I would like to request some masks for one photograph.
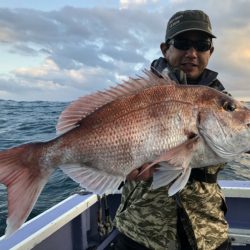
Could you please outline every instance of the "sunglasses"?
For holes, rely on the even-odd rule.
[[[186,39],[171,39],[168,44],[173,45],[176,49],[183,50],[189,50],[192,46],[196,51],[203,52],[210,50],[212,46],[212,41],[210,40],[200,40],[194,41]]]

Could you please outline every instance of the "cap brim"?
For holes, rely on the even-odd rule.
[[[216,38],[216,36],[211,33],[206,31],[207,30],[196,28],[186,28],[188,29],[184,29],[180,31],[175,33],[170,37],[167,38],[170,39],[171,39],[180,34],[188,31],[199,31],[205,33],[212,38]]]

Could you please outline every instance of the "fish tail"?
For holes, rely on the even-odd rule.
[[[42,170],[39,166],[39,155],[41,152],[41,143],[29,143],[31,144],[26,144],[0,152],[0,182],[7,186],[8,200],[8,218],[6,223],[7,227],[5,233],[5,237],[8,237],[16,231],[24,222],[27,218],[33,207],[38,197],[47,181],[50,174],[51,174],[51,170]]]

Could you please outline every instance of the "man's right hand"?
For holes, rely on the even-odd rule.
[[[155,168],[156,166],[151,167],[146,170],[144,169],[148,167],[150,163],[145,163],[145,164],[129,173],[126,178],[129,181],[147,181],[151,178],[152,178],[155,171],[157,171],[157,168]]]

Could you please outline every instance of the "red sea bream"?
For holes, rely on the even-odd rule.
[[[231,161],[240,154],[250,150],[250,110],[241,103],[218,91],[204,86],[178,85],[166,78],[160,78],[147,71],[144,77],[137,79],[131,79],[121,85],[80,98],[63,111],[59,119],[57,127],[58,137],[48,142],[37,142],[26,144],[0,152],[0,182],[7,186],[8,194],[8,213],[6,237],[18,229],[27,218],[37,199],[52,172],[58,167],[83,187],[98,194],[115,192],[120,184],[130,172],[146,163],[152,163],[147,167],[152,167],[156,164],[160,165],[153,178],[152,189],[167,185],[166,194],[173,195],[185,186],[190,174],[191,168],[204,167],[215,164]]]

